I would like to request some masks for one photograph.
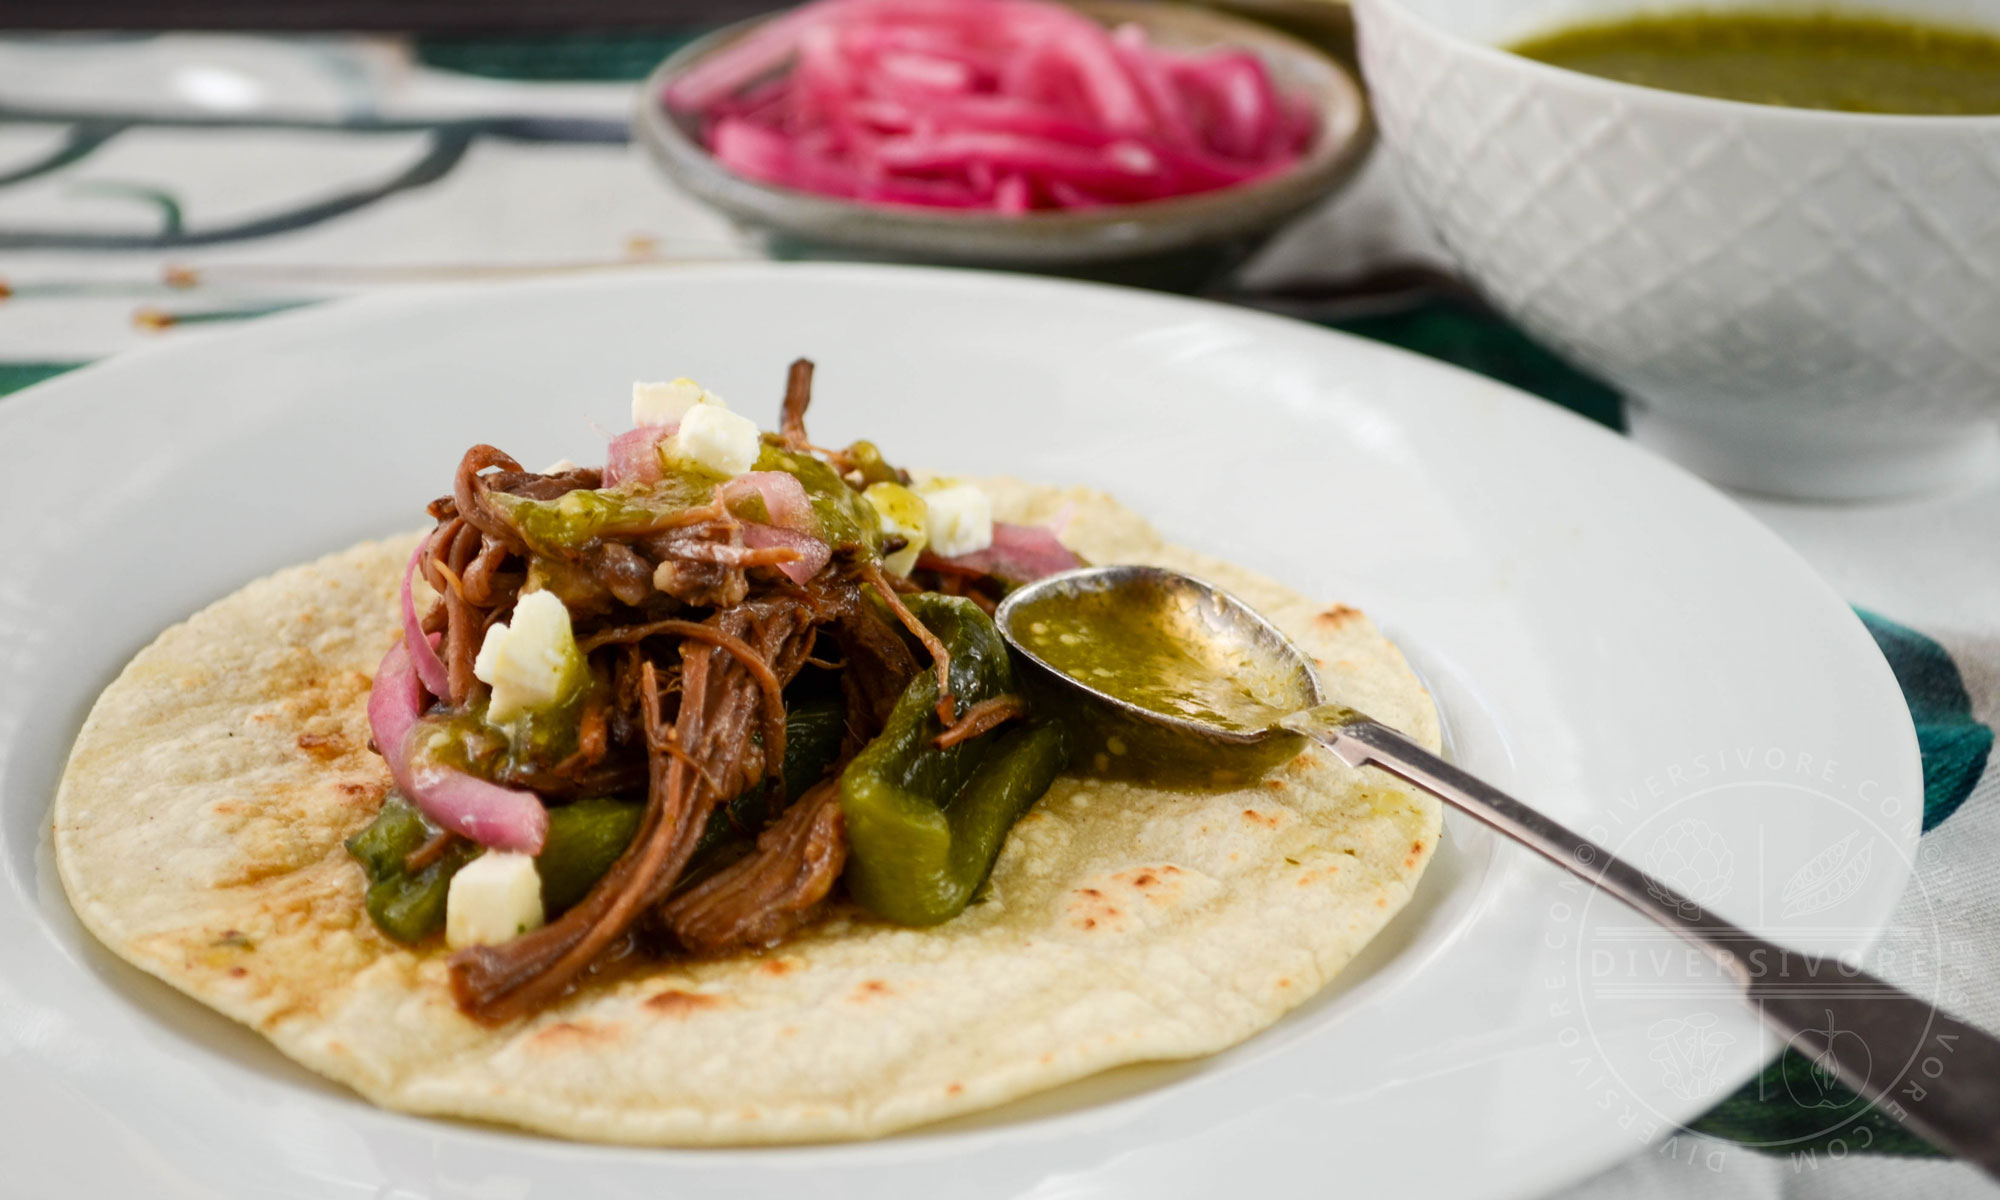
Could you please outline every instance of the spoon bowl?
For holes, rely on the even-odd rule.
[[[1164,772],[1184,786],[1234,787],[1304,750],[1306,738],[1278,724],[1284,717],[1321,704],[1321,687],[1310,660],[1291,640],[1242,600],[1205,582],[1159,567],[1122,565],[1079,568],[1047,577],[1014,590],[996,611],[996,623],[1011,646],[1026,660],[1037,695],[1061,712],[1075,739],[1074,761],[1098,775],[1158,780]]]

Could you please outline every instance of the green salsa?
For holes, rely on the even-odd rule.
[[[1123,608],[1116,592],[1082,591],[1075,594],[1042,596],[1012,612],[1010,626],[1017,640],[1048,667],[1087,686],[1154,712],[1244,733],[1266,729],[1297,707],[1274,707],[1266,697],[1292,695],[1296,685],[1270,677],[1269,669],[1232,640],[1195,635],[1166,628],[1152,614]]]
[[[585,673],[585,681],[549,707],[524,711],[502,724],[493,724],[488,716],[489,696],[479,695],[461,711],[439,709],[420,718],[409,735],[411,764],[416,772],[440,769],[460,771],[503,784],[515,783],[523,773],[553,766],[577,751],[583,710],[594,689],[601,692],[607,685]]]
[[[1697,10],[1580,26],[1517,44],[1513,52],[1551,65],[1642,86],[1752,103],[1864,113],[1927,115],[2000,114],[2000,38],[1975,31],[1857,15],[1718,12]]]

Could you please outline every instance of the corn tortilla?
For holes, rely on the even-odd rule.
[[[1314,749],[1239,791],[1191,794],[1065,776],[1013,830],[983,900],[941,927],[909,930],[848,907],[771,951],[707,961],[656,961],[590,984],[545,1011],[496,1029],[465,1018],[451,1002],[441,944],[412,950],[378,933],[363,910],[364,876],[341,842],[372,819],[390,784],[383,762],[366,748],[368,675],[399,633],[395,593],[416,535],[365,544],[257,581],[160,635],[100,697],[80,734],[59,791],[52,824],[60,877],[85,926],[120,956],[265,1036],[299,1062],[392,1109],[494,1121],[578,1139],[666,1146],[861,1139],[980,1109],[1124,1063],[1203,1056],[1251,1036],[1318,991],[1406,903],[1440,836],[1439,806],[1375,770],[1355,771]],[[1187,570],[1235,592],[1267,614],[1318,660],[1327,693],[1436,746],[1437,714],[1400,654],[1359,611],[1314,604],[1259,576],[1167,545],[1138,517],[1100,493],[988,480],[1001,519],[1037,522],[1075,506],[1064,540],[1093,562],[1149,562]]]

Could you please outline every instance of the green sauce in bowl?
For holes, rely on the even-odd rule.
[[[1574,27],[1512,46],[1514,53],[1566,69],[1648,87],[1760,104],[1864,113],[1924,115],[2000,115],[2000,38],[1975,31],[1857,15],[1690,11]]]

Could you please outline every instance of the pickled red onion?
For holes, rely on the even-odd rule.
[[[816,535],[818,523],[803,485],[796,476],[780,471],[752,471],[733,478],[717,489],[717,499],[727,505],[756,494],[762,498],[770,518],[769,523],[745,522],[742,533],[745,546],[759,549],[776,547],[794,550],[799,557],[777,565],[778,569],[795,582],[804,584],[825,567],[831,556],[831,547]]]
[[[432,821],[477,843],[497,850],[539,855],[548,831],[548,813],[534,793],[506,788],[461,771],[443,768],[433,768],[414,772],[409,798]]]
[[[371,734],[390,771],[397,789],[436,824],[491,848],[535,854],[540,851],[547,834],[548,814],[534,793],[505,788],[462,772],[441,768],[411,770],[409,740],[425,705],[425,690],[403,642],[397,642],[382,659],[372,683],[368,707]]]
[[[780,547],[794,550],[799,556],[794,560],[777,564],[777,568],[796,583],[805,584],[830,562],[831,548],[824,540],[802,531],[757,523],[745,523],[742,534],[745,545],[754,548]]]
[[[717,489],[717,499],[727,505],[754,494],[761,497],[769,515],[769,525],[809,533],[816,531],[817,523],[804,486],[796,476],[783,471],[752,471],[732,478]]]
[[[411,555],[402,580],[400,600],[404,633],[404,643],[418,678],[431,695],[441,697],[447,694],[448,674],[443,661],[437,653],[433,639],[424,633],[415,607],[412,589],[412,577],[422,557],[431,546],[435,531],[422,539]]]
[[[372,681],[367,710],[372,740],[387,764],[396,787],[407,796],[412,792],[403,746],[425,705],[423,685],[402,642],[397,642],[383,657]]]
[[[665,89],[665,104],[698,120],[704,143],[719,162],[740,175],[784,187],[873,203],[1020,212],[1140,202],[1212,190],[1259,178],[1296,163],[1316,134],[1316,121],[1302,102],[1279,91],[1259,56],[1238,48],[1189,53],[1154,47],[1137,25],[1109,31],[1081,14],[1045,0],[818,0],[768,23],[699,63]]]
[[[927,553],[920,558],[917,566],[977,572],[1019,582],[1027,582],[1083,565],[1082,560],[1059,541],[1054,530],[1047,527],[994,522],[992,543],[986,549],[948,558]]]
[[[628,482],[655,483],[664,477],[658,448],[678,431],[678,423],[664,425],[650,425],[640,426],[614,437],[607,448],[607,459],[602,475],[602,486],[609,488]]]

